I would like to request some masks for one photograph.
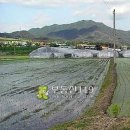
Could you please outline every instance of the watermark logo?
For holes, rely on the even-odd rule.
[[[94,87],[96,86],[92,85],[88,87],[89,86],[50,86],[50,90],[49,89],[48,91],[48,86],[42,85],[44,86],[39,86],[38,89],[37,94],[37,98],[40,99],[46,100],[50,97],[48,95],[49,91],[52,91],[50,92],[52,96],[53,94],[53,99],[55,96],[58,97],[60,96],[65,97],[63,96],[68,97],[66,96],[70,97],[73,97],[73,95],[78,94],[85,94],[86,96],[86,97],[90,95],[94,92]]]
[[[38,99],[42,99],[47,100],[49,98],[48,93],[48,86],[39,86],[37,93],[37,95]]]

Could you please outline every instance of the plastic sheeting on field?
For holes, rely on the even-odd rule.
[[[123,57],[130,57],[130,50],[126,50],[128,51],[123,51],[122,53]]]

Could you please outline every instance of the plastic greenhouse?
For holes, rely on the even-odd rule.
[[[43,47],[39,48],[35,50],[30,53],[30,58],[69,58],[67,57],[76,58],[90,58],[88,57],[92,58],[90,57],[106,58],[114,57],[114,51],[110,50],[104,50],[100,51],[94,50],[84,49],[86,50],[77,49],[67,48],[51,47]],[[128,52],[124,52],[125,57],[126,56],[130,56],[130,50],[128,54]],[[117,53],[119,52],[116,52],[116,56],[117,58],[119,54]]]
[[[87,57],[93,57],[93,55],[91,51],[89,50],[84,50],[76,49],[66,48],[50,47],[41,47],[43,48],[38,48],[38,49],[33,51],[33,52],[30,53],[30,57],[33,58],[61,58],[70,57],[74,58]]]
[[[114,51],[110,50],[103,50],[99,52],[98,55],[99,58],[107,58],[114,57]],[[117,51],[116,52],[116,57],[120,56],[119,55]]]
[[[128,51],[123,51],[123,57],[130,57],[130,50],[126,50]]]

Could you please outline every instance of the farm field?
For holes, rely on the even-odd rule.
[[[45,130],[54,125],[55,124],[73,119],[80,115],[85,109],[86,107],[91,105],[94,101],[96,96],[98,93],[109,65],[109,59],[26,59],[24,60],[5,60],[7,61],[1,60],[0,63],[0,107],[1,111],[0,116],[0,130],[14,130],[18,129],[31,130]],[[44,85],[48,86],[48,92],[49,100],[42,100],[38,99],[36,93],[40,85]],[[79,89],[80,86],[85,86],[88,88],[93,85],[93,91],[87,95],[83,90],[82,94]],[[76,86],[78,90],[74,91],[72,87],[69,86]],[[66,86],[66,92],[59,86]],[[52,88],[52,86],[57,87],[55,92]]]
[[[121,108],[121,110],[119,114],[119,116],[129,116],[130,118],[130,59],[128,58],[118,58],[116,59],[117,65],[117,87],[115,91],[115,93],[113,99],[113,103],[119,104]]]

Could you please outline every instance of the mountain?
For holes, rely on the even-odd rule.
[[[18,31],[10,33],[0,33],[0,37],[14,38],[24,38],[31,39],[35,37],[34,35],[27,31],[23,31],[25,30],[21,31]]]
[[[84,40],[96,42],[113,42],[113,30],[112,28],[107,26],[104,24],[99,22],[95,22],[91,20],[86,21],[84,20],[69,24],[58,25],[56,24],[50,26],[46,26],[42,28],[33,28],[28,31],[36,37],[47,37],[55,39],[73,40]],[[116,30],[117,35],[116,36],[116,40],[120,43],[126,43],[130,44],[130,31]]]
[[[34,35],[27,31],[18,31],[11,33],[11,36],[14,38],[21,38],[19,37],[23,38],[26,38],[31,39],[35,37]]]
[[[85,21],[87,20],[81,20],[83,21],[74,22],[76,23],[66,24],[59,25],[55,24],[50,26],[46,26],[42,28],[33,28],[27,31],[18,32],[14,32],[10,34],[5,34],[14,38],[15,37],[32,38],[46,38],[53,39],[70,40],[85,40],[95,42],[113,42],[113,30],[112,28],[107,26],[104,24],[99,22],[95,22],[91,20]],[[116,30],[116,40],[120,42],[121,43],[125,43],[130,44],[130,31]],[[1,33],[0,35],[1,37]]]

